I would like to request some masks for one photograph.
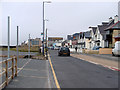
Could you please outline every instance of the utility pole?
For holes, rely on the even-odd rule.
[[[30,58],[30,33],[29,35],[28,46],[28,58]]]
[[[44,55],[44,0],[43,2],[43,57]]]
[[[47,47],[48,49],[47,44],[47,27],[46,30],[46,58],[47,56]]]
[[[44,55],[44,37],[45,33],[44,35],[45,24],[44,13],[44,9],[45,3],[51,3],[51,1],[43,1],[43,57]]]
[[[19,26],[17,26],[17,60],[19,60],[19,53],[18,49],[19,39]]]
[[[10,16],[8,16],[8,60],[10,57]],[[9,65],[10,63],[8,61],[8,66],[7,71],[9,67]],[[9,71],[8,74],[9,76]]]
[[[10,16],[8,16],[8,60],[10,57]]]

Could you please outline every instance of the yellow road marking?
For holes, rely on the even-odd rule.
[[[52,71],[55,82],[56,86],[57,86],[58,90],[62,90],[60,88],[60,86],[57,79],[53,66],[51,60],[50,55],[48,53],[48,58]]]

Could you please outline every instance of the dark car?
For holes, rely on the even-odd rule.
[[[103,47],[98,46],[95,46],[95,48],[94,46],[92,50],[98,50]]]
[[[68,47],[61,47],[58,52],[58,56],[64,55],[69,56],[70,56],[70,51]]]

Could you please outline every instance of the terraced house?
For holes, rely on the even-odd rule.
[[[117,14],[114,18],[114,19],[111,17],[110,17],[108,22],[102,22],[102,24],[101,25],[97,25],[96,27],[91,26],[90,28],[89,26],[89,31],[84,32],[76,33],[72,35],[69,35],[69,39],[73,42],[69,45],[73,46],[71,48],[79,47],[77,48],[80,49],[87,49],[91,50],[95,47],[99,47],[97,46],[104,48],[110,48],[114,47],[114,43],[117,41],[120,41],[120,21],[118,21],[118,16]]]
[[[114,47],[114,45],[116,41],[120,41],[120,21],[118,21],[118,16],[116,14],[114,24],[105,29],[107,38],[106,39],[108,42],[108,46],[109,48]]]

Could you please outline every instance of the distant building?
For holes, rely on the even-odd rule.
[[[41,39],[42,38],[36,38],[34,39],[30,39],[30,45],[33,46],[37,46],[41,47],[42,44]]]
[[[41,47],[42,43],[41,38],[37,38],[33,39],[30,39],[30,46],[34,46],[32,47],[37,46]],[[25,41],[20,45],[23,46],[28,46],[29,42],[28,43],[29,40]]]
[[[73,35],[67,35],[67,40],[72,40],[73,39]]]
[[[48,46],[53,46],[53,44],[56,45],[62,46],[63,38],[64,37],[48,37]]]

